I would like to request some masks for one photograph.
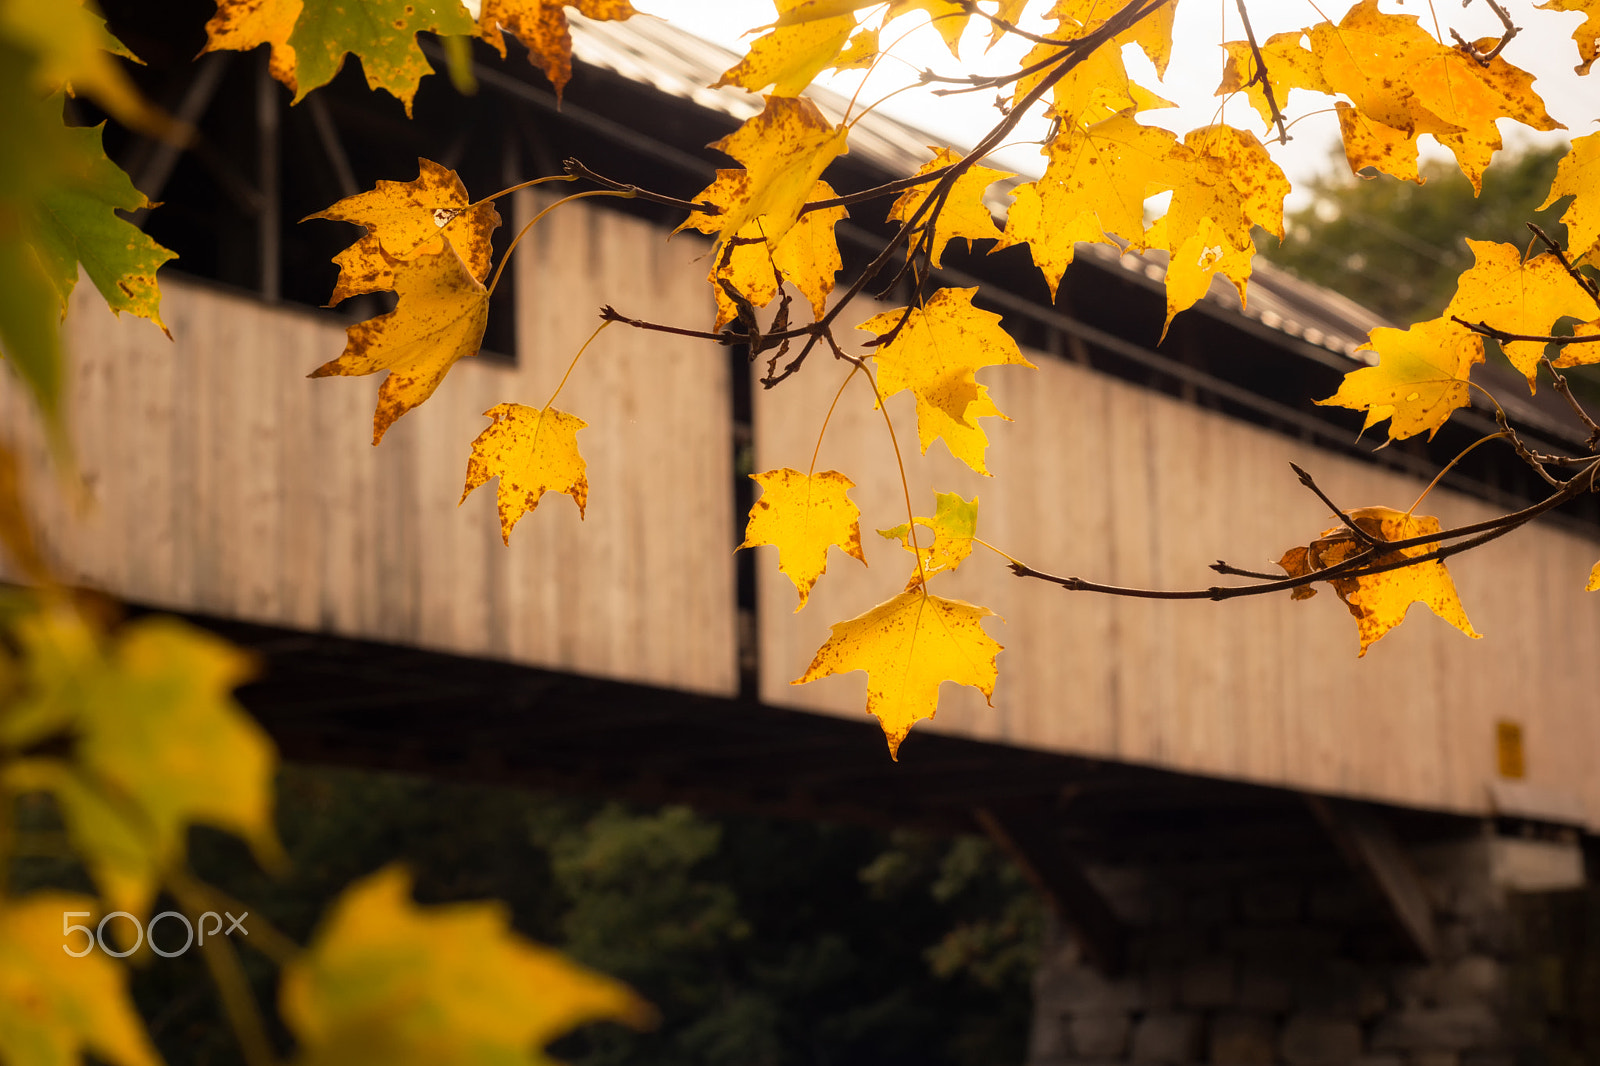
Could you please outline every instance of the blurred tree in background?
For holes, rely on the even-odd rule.
[[[1286,217],[1286,236],[1281,245],[1262,241],[1262,255],[1302,278],[1328,287],[1400,324],[1432,317],[1450,301],[1461,274],[1475,262],[1464,237],[1526,246],[1534,239],[1524,223],[1533,219],[1558,241],[1567,239],[1558,207],[1539,212],[1566,146],[1528,150],[1513,158],[1502,158],[1484,175],[1482,195],[1475,198],[1469,181],[1451,160],[1435,158],[1420,166],[1424,186],[1386,176],[1358,177],[1351,174],[1339,148],[1325,173],[1310,184],[1316,201]]]

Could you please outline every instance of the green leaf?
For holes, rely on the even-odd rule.
[[[155,275],[160,266],[177,255],[151,239],[136,227],[115,214],[116,209],[131,211],[150,206],[150,202],[133,184],[125,172],[105,156],[102,146],[102,126],[65,129],[75,152],[75,180],[41,196],[34,214],[33,235],[44,267],[59,297],[61,315],[66,313],[67,301],[76,283],[80,261],[113,312],[127,311],[152,321],[170,335],[159,315],[160,294]]]
[[[387,90],[404,103],[408,117],[420,79],[433,71],[414,37],[419,31],[442,35],[471,35],[475,24],[459,0],[307,0],[288,40],[296,60],[296,104],[314,89],[328,82],[338,73],[348,53],[359,57],[369,88]]]

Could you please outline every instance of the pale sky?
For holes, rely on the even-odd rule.
[[[1267,139],[1267,129],[1241,92],[1225,103],[1214,95],[1225,61],[1220,41],[1244,38],[1235,0],[1180,0],[1177,9],[1173,57],[1163,82],[1136,47],[1124,50],[1130,77],[1181,106],[1140,113],[1140,121],[1180,132],[1217,121],[1221,106],[1223,119]],[[1583,15],[1534,10],[1533,0],[1506,0],[1505,5],[1523,31],[1508,47],[1505,58],[1539,76],[1534,86],[1552,116],[1570,126],[1568,133],[1540,134],[1504,119],[1499,124],[1509,149],[1529,141],[1562,138],[1594,131],[1600,108],[1600,68],[1586,78],[1572,72],[1579,56],[1570,35]],[[882,107],[883,112],[946,138],[953,146],[968,147],[997,120],[992,92],[939,98],[918,87],[901,93]],[[661,16],[689,31],[738,50],[743,32],[775,18],[772,0],[634,0],[635,8]],[[1267,145],[1298,191],[1311,176],[1326,170],[1339,137],[1334,113],[1307,114],[1331,105],[1330,97],[1296,91],[1284,111],[1291,120],[1308,115],[1292,127],[1289,145]],[[876,99],[912,80],[923,66],[944,74],[962,73],[937,35],[925,26],[894,49],[906,62],[882,62],[862,94],[863,99]],[[1248,5],[1257,39],[1322,21],[1324,13],[1336,22],[1351,3],[1345,0],[1315,5],[1309,0],[1252,0]],[[1463,8],[1459,0],[1433,0],[1443,36],[1456,27],[1469,39],[1500,34],[1500,22],[1482,0],[1475,0]],[[991,73],[1014,65],[1027,46],[1004,45],[983,56],[988,28],[973,19],[961,51]],[[1022,145],[997,153],[996,160],[1010,169],[1036,171],[1043,168],[1035,146]],[[1385,0],[1383,10],[1419,15],[1425,28],[1434,28],[1428,2]],[[821,79],[831,88],[850,96],[861,83],[861,71]],[[1445,153],[1427,137],[1422,139],[1424,157]],[[1044,124],[1020,127],[1018,135],[1041,136]],[[1034,18],[1026,27],[1040,32],[1053,25]],[[907,27],[925,19],[916,14],[894,24]],[[1303,190],[1290,197],[1290,207],[1305,203]],[[1035,3],[1030,8],[1044,10],[1048,3]]]

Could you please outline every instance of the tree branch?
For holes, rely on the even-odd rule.
[[[1260,83],[1274,123],[1279,131],[1279,144],[1287,144],[1289,137],[1284,117],[1277,102],[1268,74],[1267,67],[1253,30],[1244,0],[1236,0],[1237,8],[1241,18],[1256,66],[1255,73],[1246,85]]]

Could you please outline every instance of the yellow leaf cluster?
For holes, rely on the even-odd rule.
[[[1457,290],[1445,312],[1446,318],[1453,316],[1509,333],[1529,335],[1549,335],[1559,319],[1570,317],[1585,321],[1600,312],[1586,290],[1574,280],[1553,254],[1543,253],[1525,260],[1519,248],[1509,244],[1467,239],[1476,260],[1472,268],[1460,276]],[[1546,344],[1535,341],[1509,341],[1502,346],[1507,357],[1527,380],[1531,391],[1535,390],[1538,365]],[[1569,346],[1560,365],[1571,365],[1584,360],[1580,353],[1584,345]]]
[[[1361,577],[1335,577],[1327,579],[1357,622],[1359,641],[1358,657],[1364,656],[1371,645],[1404,620],[1410,604],[1421,603],[1469,637],[1479,639],[1461,605],[1449,573],[1442,560],[1431,560]],[[1367,545],[1345,526],[1328,530],[1307,546],[1290,548],[1278,564],[1292,577],[1305,577],[1353,558],[1367,549]],[[1380,541],[1400,541],[1440,533],[1438,518],[1397,511],[1391,508],[1376,506],[1349,511],[1350,519],[1371,537]],[[1379,566],[1425,555],[1439,547],[1435,541],[1377,554],[1369,565]],[[1307,585],[1292,590],[1295,599],[1309,598],[1316,591]]]

